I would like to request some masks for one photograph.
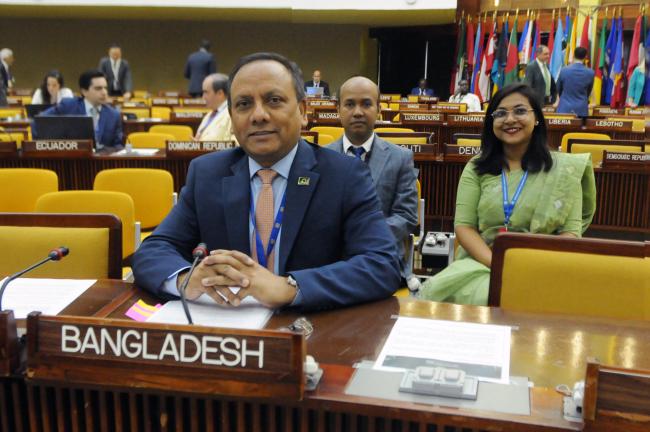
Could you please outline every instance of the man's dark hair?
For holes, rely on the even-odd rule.
[[[231,85],[241,68],[250,63],[258,61],[274,61],[281,64],[283,66],[288,70],[292,77],[297,100],[299,103],[303,101],[305,97],[304,83],[301,69],[300,69],[296,63],[279,54],[270,52],[258,52],[240,58],[232,70],[230,74],[228,85],[228,105],[231,106]]]
[[[215,93],[222,90],[227,97],[229,95],[228,82],[228,76],[224,74],[220,73],[210,74],[207,78],[211,78],[211,87]]]
[[[206,39],[202,39],[200,43],[200,48],[202,48],[206,50],[207,51],[209,51],[211,47],[211,45],[210,41]]]
[[[586,58],[587,54],[587,49],[583,47],[577,47],[575,50],[574,54],[574,58],[578,60],[583,60]]]
[[[79,85],[80,89],[88,90],[90,86],[93,79],[96,78],[106,78],[104,74],[100,70],[92,69],[94,70],[89,70],[82,73],[79,78]]]
[[[545,45],[541,44],[537,46],[536,53],[537,55],[541,54],[544,50],[544,49],[549,48]]]

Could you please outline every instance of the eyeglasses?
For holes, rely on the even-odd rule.
[[[527,116],[529,112],[534,111],[533,109],[529,109],[522,107],[518,107],[510,111],[503,109],[497,109],[491,114],[495,122],[499,122],[503,121],[507,118],[508,114],[512,113],[514,118],[517,120],[524,120]]]

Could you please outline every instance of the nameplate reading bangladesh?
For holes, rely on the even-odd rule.
[[[236,147],[236,144],[232,141],[167,141],[166,146],[166,156],[173,156],[181,154],[184,155],[190,153],[194,155],[230,149]]]
[[[27,326],[30,337],[28,345],[27,376],[29,380],[48,383],[67,382],[82,385],[107,385],[120,388],[146,388],[188,393],[218,394],[232,396],[285,397],[298,400],[302,397],[304,387],[303,366],[305,350],[304,336],[293,332],[226,329],[198,326],[129,322],[118,320],[86,317],[46,316],[33,313],[28,316]]]
[[[47,140],[25,141],[22,144],[22,155],[28,157],[46,157],[50,158],[63,157],[90,157],[93,152],[93,142],[90,140]]]

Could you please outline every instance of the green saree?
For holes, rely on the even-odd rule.
[[[530,173],[511,217],[510,231],[527,233],[554,234],[569,232],[580,237],[590,224],[596,208],[596,192],[594,174],[589,154],[568,154],[552,152],[553,166],[549,172]],[[499,230],[504,224],[504,218],[501,176],[488,174],[480,176],[475,172],[473,158],[466,166],[460,178],[457,194],[455,221],[455,226],[470,226],[475,228],[490,248]],[[457,259],[448,267],[424,283],[419,296],[428,300],[480,305],[487,304],[490,274],[490,269],[472,258],[462,247],[458,246]],[[522,170],[510,172],[508,179],[508,189],[510,201],[523,174]]]

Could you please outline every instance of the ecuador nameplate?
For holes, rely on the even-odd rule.
[[[429,124],[441,124],[444,119],[444,115],[440,113],[436,112],[410,112],[406,111],[400,113],[400,119],[402,123]]]
[[[449,125],[478,126],[483,126],[485,116],[481,114],[448,114],[447,117],[447,122]]]
[[[586,125],[587,129],[594,130],[621,131],[631,131],[633,122],[632,121],[622,120],[595,119],[586,119]]]
[[[226,150],[236,147],[235,141],[166,141],[166,154],[168,157],[189,156],[197,156],[205,153]]]
[[[279,331],[224,329],[199,326],[159,324],[87,317],[55,316],[43,316],[36,312],[28,315],[27,326],[28,337],[27,380],[49,383],[65,383],[123,388],[154,389],[174,392],[242,396],[289,398],[295,400],[302,399],[304,388],[303,365],[305,354],[305,343],[303,334]]]
[[[90,157],[93,153],[93,141],[89,140],[63,140],[47,140],[25,141],[22,144],[22,154],[26,157],[34,157],[55,158]]]

